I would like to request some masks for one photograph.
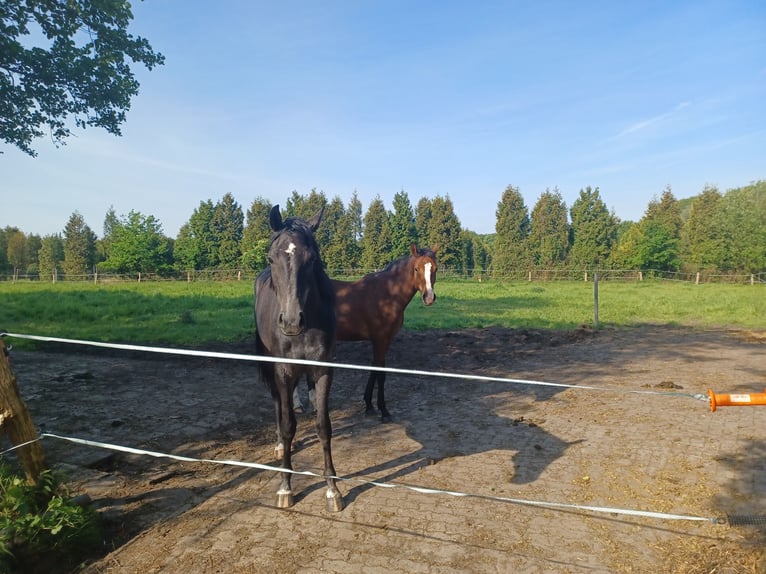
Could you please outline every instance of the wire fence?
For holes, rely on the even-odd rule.
[[[440,279],[512,282],[593,281],[595,274],[600,282],[606,280],[630,282],[637,282],[650,280],[671,281],[699,284],[717,283],[722,284],[766,284],[766,271],[757,273],[726,273],[704,271],[692,272],[683,272],[648,269],[643,270],[602,268],[598,269],[566,268],[547,269],[533,268],[499,273],[489,269],[472,269],[465,272],[440,267],[439,274]],[[73,282],[104,284],[111,283],[146,282],[179,282],[254,281],[260,271],[249,269],[208,269],[202,270],[173,271],[160,273],[110,273],[94,272],[82,274],[71,274],[57,273],[43,276],[38,273],[0,273],[0,282],[40,282],[44,283]],[[333,279],[354,280],[378,269],[329,269],[328,273]]]

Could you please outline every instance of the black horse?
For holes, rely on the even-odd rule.
[[[260,355],[270,355],[275,357],[328,362],[335,356],[336,326],[334,307],[335,296],[332,285],[323,267],[314,233],[320,223],[323,210],[307,221],[297,218],[282,219],[278,205],[270,210],[270,226],[273,232],[268,253],[269,266],[256,278],[255,286],[256,351]],[[259,362],[261,377],[267,385],[274,400],[278,434],[277,456],[281,456],[283,468],[292,470],[291,448],[296,429],[296,420],[293,408],[293,389],[304,372],[309,381],[315,385],[317,406],[316,421],[317,433],[323,447],[327,489],[326,498],[328,511],[339,511],[343,509],[343,498],[332,476],[336,475],[331,454],[331,426],[328,407],[328,397],[333,375],[332,368],[325,366],[311,366],[283,363]],[[282,473],[282,480],[277,495],[277,507],[284,508],[292,506],[291,473]]]

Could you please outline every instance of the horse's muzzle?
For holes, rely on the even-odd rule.
[[[424,293],[422,295],[422,300],[424,304],[424,305],[428,306],[432,305],[435,301],[436,300],[436,296],[435,291],[431,290]]]
[[[303,312],[301,311],[298,316],[291,319],[286,318],[285,313],[280,313],[278,319],[278,325],[283,334],[287,336],[296,336],[301,334],[304,330],[305,325]]]

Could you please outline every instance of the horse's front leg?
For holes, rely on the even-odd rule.
[[[281,424],[280,422],[282,417],[281,410],[281,402],[278,397],[274,397],[275,414],[276,428],[277,443],[274,449],[275,458],[280,461],[283,457],[284,449],[284,444],[281,431]]]
[[[342,495],[338,488],[334,477],[336,473],[331,454],[331,442],[332,430],[329,412],[329,392],[332,380],[332,370],[318,377],[315,388],[316,396],[316,424],[317,434],[322,445],[324,457],[324,474],[327,482],[326,501],[326,507],[329,512],[337,512],[343,510],[344,506]]]
[[[278,442],[276,452],[281,448],[282,468],[292,470],[291,456],[292,452],[292,442],[295,435],[297,424],[292,402],[291,386],[286,381],[279,385],[279,395],[275,400],[278,430]],[[292,474],[288,472],[282,472],[280,486],[277,492],[277,508],[288,508],[294,505],[294,500],[291,485]]]

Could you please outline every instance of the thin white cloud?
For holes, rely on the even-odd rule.
[[[651,118],[634,123],[623,130],[617,135],[618,138],[644,130],[648,127],[662,122],[670,118],[682,110],[690,105],[690,102],[681,102],[670,111],[658,115]]]
[[[84,153],[95,155],[105,159],[114,160],[119,164],[132,164],[154,168],[164,171],[187,175],[203,177],[228,181],[242,181],[247,179],[245,175],[218,170],[207,169],[198,165],[176,162],[169,160],[160,159],[136,152],[131,149],[126,149],[118,144],[106,141],[103,137],[83,141],[81,147]]]

